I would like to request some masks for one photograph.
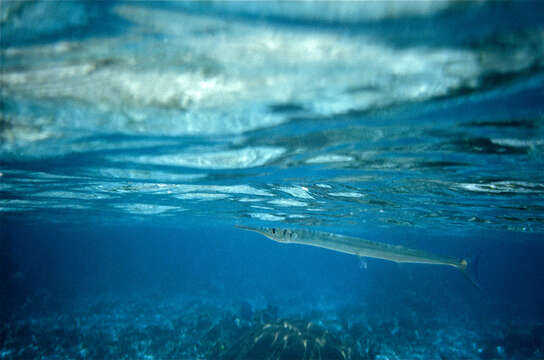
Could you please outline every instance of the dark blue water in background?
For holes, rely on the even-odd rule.
[[[377,359],[540,358],[544,356],[543,236],[544,232],[544,9],[539,2],[190,2],[108,2],[4,1],[0,3],[1,67],[0,140],[0,245],[1,297],[0,358],[78,358]],[[279,244],[233,225],[314,229],[410,247],[476,262],[479,290],[455,268],[364,259],[309,246]]]

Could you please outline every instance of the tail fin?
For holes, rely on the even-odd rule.
[[[462,272],[473,285],[480,290],[482,290],[479,279],[478,275],[479,267],[479,263],[481,252],[475,256],[467,259],[462,259],[459,268]]]

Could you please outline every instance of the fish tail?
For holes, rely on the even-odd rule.
[[[479,269],[479,262],[481,253],[479,253],[475,256],[470,258],[466,258],[461,260],[458,268],[467,278],[474,286],[480,290],[482,290],[480,284],[479,275],[478,277]]]

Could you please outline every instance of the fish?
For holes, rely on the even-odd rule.
[[[339,234],[303,229],[294,229],[270,227],[252,227],[241,225],[235,225],[239,229],[258,233],[274,241],[286,244],[299,244],[323,248],[343,253],[354,255],[361,257],[381,259],[398,263],[408,263],[449,266],[455,268],[463,273],[473,285],[480,289],[480,286],[477,280],[477,269],[478,257],[472,261],[439,255],[412,248],[405,247],[401,245],[395,245],[363,239]]]

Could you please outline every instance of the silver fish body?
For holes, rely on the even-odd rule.
[[[451,266],[461,271],[466,277],[476,288],[482,290],[478,282],[478,263],[479,255],[470,261],[466,259],[460,259],[438,255],[427,252],[398,245],[394,245],[331,233],[309,230],[297,229],[258,227],[237,226],[236,227],[241,229],[259,233],[275,241],[283,243],[291,243],[300,244],[324,248],[339,252],[355,255],[361,257],[375,258],[400,263],[410,263]]]
[[[427,252],[398,245],[394,245],[367,240],[359,238],[330,233],[309,230],[278,228],[258,228],[243,226],[236,226],[240,229],[257,232],[267,237],[272,240],[283,243],[291,243],[300,244],[324,248],[339,252],[365,257],[387,260],[399,263],[409,263],[442,265],[451,266],[463,271],[467,269],[467,260],[437,255]]]

